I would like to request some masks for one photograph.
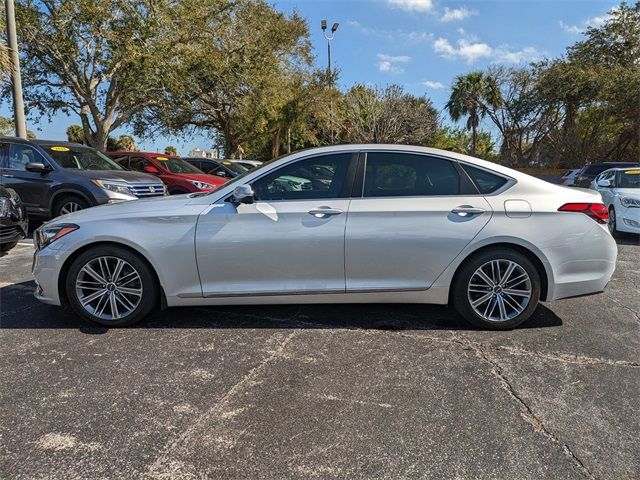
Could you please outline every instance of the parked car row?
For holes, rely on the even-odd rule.
[[[632,162],[600,162],[598,163],[590,163],[579,169],[573,169],[569,170],[563,175],[561,180],[563,185],[576,187],[589,188],[594,178],[603,172],[612,168],[622,168],[639,166],[640,164]]]

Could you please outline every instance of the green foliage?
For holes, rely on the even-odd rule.
[[[432,144],[427,145],[433,147],[465,154],[472,155],[473,147],[473,140],[469,130],[446,126],[439,129]],[[477,133],[477,140],[475,156],[486,160],[497,161],[497,155],[495,151],[495,144],[490,133],[486,131],[480,130]]]
[[[476,71],[463,75],[457,76],[454,82],[449,100],[445,107],[454,121],[459,121],[462,117],[467,116],[466,128],[472,132],[472,154],[475,154],[477,150],[477,138],[476,131],[480,121],[486,114],[489,108],[497,108],[502,102],[501,92],[493,76],[487,74],[481,71]]]
[[[15,136],[15,127],[13,119],[5,117],[0,116],[0,136]],[[31,140],[36,139],[36,135],[32,130],[27,130],[27,139]]]
[[[66,130],[66,133],[68,141],[71,142],[83,144],[86,143],[83,129],[81,125],[74,124],[69,126]]]
[[[164,150],[164,154],[172,156],[177,156],[178,154],[176,147],[172,146],[167,146]]]
[[[120,136],[119,136],[115,143],[115,150],[132,151],[136,151],[137,149],[135,139],[130,135],[125,134]]]

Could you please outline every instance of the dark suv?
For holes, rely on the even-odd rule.
[[[595,177],[606,170],[613,168],[618,168],[635,167],[640,166],[640,163],[626,162],[603,162],[601,163],[594,163],[584,166],[576,175],[571,186],[577,187],[588,188]]]
[[[165,188],[162,182],[153,175],[125,170],[119,165],[95,149],[75,143],[40,140],[30,141],[13,137],[0,137],[0,163],[1,183],[6,187],[15,190],[23,201],[29,215],[48,218],[98,205],[142,198],[165,195]]]

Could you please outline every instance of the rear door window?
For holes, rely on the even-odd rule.
[[[32,146],[24,144],[11,143],[9,149],[8,159],[6,168],[17,170],[25,170],[28,163],[45,163],[43,158],[39,152]]]
[[[508,180],[504,177],[476,167],[471,166],[467,164],[461,164],[462,167],[472,180],[481,194],[486,195],[496,192],[498,190],[506,184]]]

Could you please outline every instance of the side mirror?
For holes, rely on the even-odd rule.
[[[30,172],[43,173],[50,171],[50,167],[40,162],[30,162],[25,166],[25,170]]]
[[[160,172],[155,166],[149,165],[147,166],[145,166],[143,170],[144,170],[145,173],[155,174],[159,174]]]
[[[246,184],[235,187],[233,194],[234,199],[236,203],[251,204],[254,202],[254,193],[252,187]]]
[[[611,187],[611,181],[609,180],[598,180],[597,183],[598,187],[609,188]]]

